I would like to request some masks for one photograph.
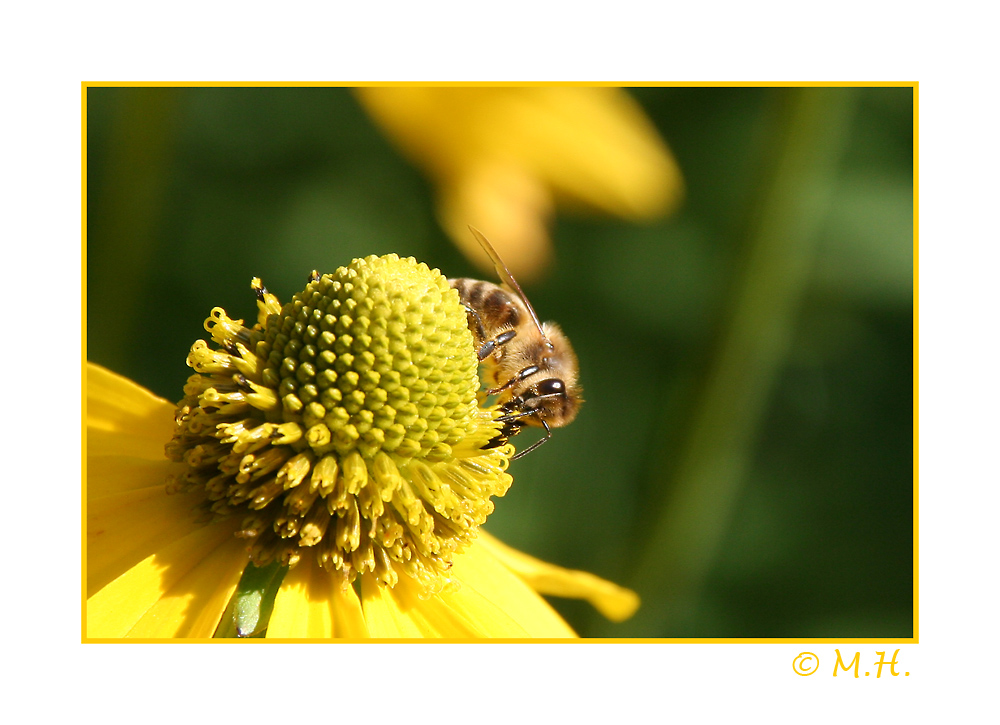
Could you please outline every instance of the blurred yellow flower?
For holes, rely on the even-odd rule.
[[[358,88],[359,101],[405,155],[425,170],[437,187],[438,216],[443,227],[469,258],[491,271],[466,231],[469,224],[485,230],[515,276],[526,282],[542,273],[552,254],[548,226],[556,204],[583,206],[628,219],[650,219],[668,212],[680,201],[684,183],[673,156],[637,103],[622,89],[567,86],[461,88],[404,86]]]
[[[357,260],[332,275],[318,276],[284,308],[257,280],[258,324],[248,328],[216,307],[205,325],[218,349],[198,340],[188,358],[193,374],[177,407],[98,365],[86,366],[87,589],[86,636],[90,638],[200,638],[237,630],[224,617],[248,563],[288,569],[276,593],[265,636],[293,638],[445,637],[559,638],[576,636],[537,592],[588,599],[612,620],[628,618],[639,604],[635,594],[590,575],[545,564],[501,544],[478,529],[511,482],[505,470],[513,446],[483,447],[496,434],[495,412],[477,407],[477,361],[458,297],[436,270],[391,255]]]

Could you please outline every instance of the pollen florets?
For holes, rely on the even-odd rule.
[[[255,279],[259,323],[250,328],[215,307],[205,325],[218,349],[201,340],[193,345],[187,363],[197,372],[189,378],[177,410],[175,435],[167,447],[168,457],[187,465],[168,485],[173,490],[203,487],[210,517],[243,515],[239,535],[249,540],[251,558],[258,566],[274,561],[293,566],[304,553],[313,552],[320,564],[348,581],[368,570],[391,587],[402,572],[432,591],[441,588],[452,559],[492,511],[491,496],[504,495],[511,481],[506,471],[510,447],[482,449],[497,433],[496,413],[478,406],[478,363],[462,305],[442,274],[412,260],[390,255],[357,260],[329,275],[314,275],[305,289],[284,306]]]

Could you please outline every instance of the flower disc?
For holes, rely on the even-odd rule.
[[[195,370],[176,413],[177,429],[166,451],[171,459],[187,463],[186,472],[170,481],[170,490],[203,487],[210,516],[243,515],[240,535],[249,540],[252,560],[259,565],[275,561],[292,566],[310,549],[325,568],[349,581],[368,570],[391,586],[401,571],[434,592],[444,584],[451,559],[474,535],[494,506],[489,497],[505,493],[511,479],[505,472],[511,447],[482,449],[497,433],[496,413],[478,407],[478,364],[464,308],[442,274],[412,260],[389,255],[357,260],[329,275],[313,275],[305,290],[283,306],[255,279],[259,322],[250,329],[217,307],[205,324],[218,349],[201,340],[193,346],[187,362]]]

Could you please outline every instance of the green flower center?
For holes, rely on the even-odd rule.
[[[252,285],[258,297],[258,323],[251,328],[215,307],[205,324],[218,348],[196,341],[187,360],[197,373],[189,378],[176,414],[177,428],[166,455],[187,465],[168,484],[168,491],[204,488],[206,519],[243,515],[238,536],[248,539],[251,561],[260,566],[276,561],[290,567],[311,551],[322,566],[349,581],[368,571],[392,587],[402,572],[433,592],[443,586],[453,557],[474,535],[494,507],[489,497],[504,495],[511,481],[506,469],[512,447],[482,449],[499,431],[494,410],[479,408],[478,364],[464,308],[442,274],[412,260],[389,256],[364,258],[323,277],[315,274],[305,289],[284,306],[255,279]]]

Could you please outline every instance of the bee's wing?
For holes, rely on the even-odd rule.
[[[494,248],[480,231],[470,225],[469,228],[473,235],[490,258],[500,279],[516,293],[526,307],[533,322],[544,340],[551,345],[542,329],[541,323],[527,297]]]

